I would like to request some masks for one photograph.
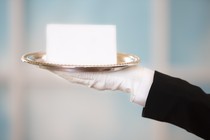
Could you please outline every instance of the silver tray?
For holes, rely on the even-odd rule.
[[[80,71],[115,71],[123,69],[129,67],[137,65],[140,63],[140,59],[139,57],[134,55],[121,53],[117,53],[117,64],[101,65],[78,65],[64,64],[60,64],[50,63],[46,61],[46,54],[43,52],[35,52],[33,53],[28,53],[22,56],[21,60],[24,62],[31,64],[36,65],[42,68],[51,69],[57,69],[67,71],[75,71],[73,70]]]

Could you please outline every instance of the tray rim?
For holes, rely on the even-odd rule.
[[[82,69],[110,69],[121,68],[133,66],[138,65],[140,63],[140,59],[137,55],[129,54],[118,52],[117,51],[117,56],[122,55],[129,57],[131,57],[135,60],[131,62],[125,62],[114,64],[100,65],[83,65],[65,64],[60,64],[48,62],[42,58],[46,56],[46,53],[41,51],[39,52],[32,52],[24,54],[21,58],[22,62],[28,63],[34,65],[40,66],[53,68],[66,69],[73,69],[77,68]],[[39,61],[33,60],[28,57],[33,57],[31,56],[36,56],[38,60],[38,58],[42,60],[44,60],[40,62],[41,61]]]

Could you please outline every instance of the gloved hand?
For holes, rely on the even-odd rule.
[[[142,78],[145,73],[145,71],[148,71],[148,69],[138,66],[135,66],[127,68],[117,71],[97,72],[91,72],[71,71],[67,71],[52,69],[46,69],[61,77],[69,81],[70,82],[87,86],[91,88],[97,89],[100,90],[119,90],[123,92],[130,93],[134,96],[138,93],[141,93],[142,82]],[[143,101],[143,105],[144,103],[146,101]],[[142,99],[145,100],[147,99]]]

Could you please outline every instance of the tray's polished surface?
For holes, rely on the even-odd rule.
[[[121,53],[117,53],[117,64],[101,65],[78,65],[64,64],[60,64],[50,63],[46,61],[46,54],[43,52],[35,52],[33,53],[28,53],[22,56],[21,60],[24,62],[42,67],[42,68],[53,69],[60,69],[70,71],[78,70],[83,71],[114,71],[126,68],[132,66],[138,65],[140,63],[140,59],[139,57],[134,55]]]

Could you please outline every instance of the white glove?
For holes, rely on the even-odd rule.
[[[146,95],[141,94],[142,86],[145,86],[145,83],[141,83],[143,79],[145,81],[144,75],[146,70],[146,73],[152,71],[145,68],[138,66],[135,66],[127,68],[118,71],[98,72],[91,72],[71,71],[66,71],[51,69],[47,69],[59,76],[73,83],[75,83],[87,86],[91,88],[97,89],[100,90],[119,90],[127,93],[131,93],[132,97],[132,101],[136,100],[133,98],[137,95],[140,95],[141,101],[137,104],[143,105],[145,104],[148,93],[146,93]],[[150,82],[149,89],[151,85],[151,83]]]

